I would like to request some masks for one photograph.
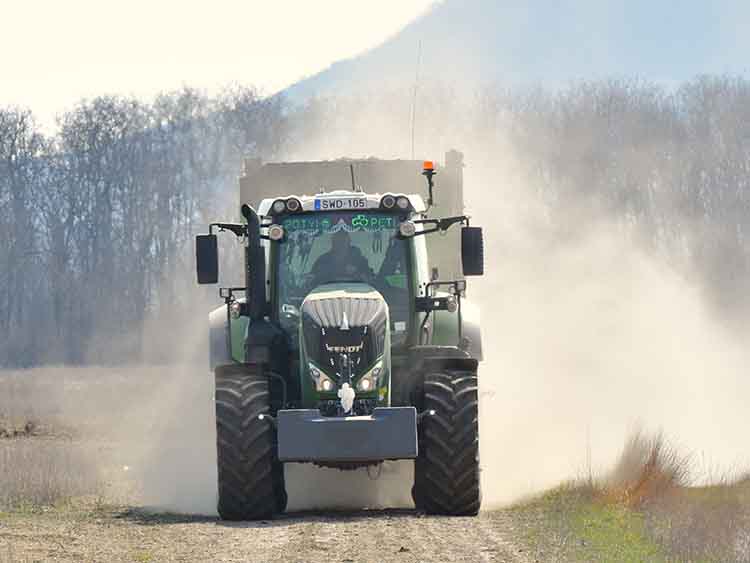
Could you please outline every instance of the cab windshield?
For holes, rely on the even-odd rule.
[[[399,218],[394,215],[376,212],[341,212],[323,213],[317,212],[286,217],[281,223],[286,233],[286,240],[279,245],[277,267],[279,319],[286,330],[293,331],[298,327],[300,305],[308,293],[318,286],[329,283],[365,283],[377,289],[387,301],[390,311],[392,338],[395,343],[405,338],[409,313],[409,286],[408,281],[407,242],[398,237]]]

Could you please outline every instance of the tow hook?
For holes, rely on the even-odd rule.
[[[436,412],[435,410],[431,409],[422,412],[417,415],[417,423],[420,424],[424,418],[429,416],[430,417],[435,416]]]
[[[266,414],[261,414],[256,418],[261,421],[268,421],[275,427],[277,427],[277,419],[274,417],[270,415]]]

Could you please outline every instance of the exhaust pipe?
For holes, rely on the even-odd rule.
[[[266,267],[264,250],[261,246],[260,220],[255,210],[247,204],[243,204],[241,211],[247,222],[248,241],[245,249],[246,255],[245,265],[246,291],[249,318],[251,322],[263,320],[266,312],[266,293],[265,289]]]
[[[247,221],[247,237],[245,274],[246,278],[246,293],[249,321],[245,343],[245,362],[249,364],[259,364],[268,366],[277,373],[286,373],[282,365],[278,365],[278,359],[287,357],[283,334],[277,326],[266,320],[266,267],[265,254],[261,245],[260,220],[257,214],[253,208],[245,204],[241,209],[243,215]]]

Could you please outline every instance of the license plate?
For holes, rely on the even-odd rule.
[[[315,210],[359,210],[367,208],[367,198],[316,198],[315,203]]]

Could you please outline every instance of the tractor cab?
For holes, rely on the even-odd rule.
[[[417,251],[412,240],[401,235],[399,226],[417,213],[408,197],[388,194],[369,196],[357,192],[337,191],[316,196],[262,202],[260,210],[270,223],[269,230],[271,240],[276,239],[278,244],[269,243],[270,281],[270,297],[273,314],[285,331],[292,334],[299,328],[298,323],[303,301],[317,287],[334,285],[340,290],[348,284],[363,284],[380,293],[388,305],[390,316],[390,328],[398,344],[406,343],[412,313],[410,305],[416,289],[412,284],[428,273],[414,270],[419,261],[414,255]],[[413,200],[422,211],[425,207],[417,195]],[[287,202],[292,202],[296,211],[289,211]],[[404,207],[396,207],[399,200]],[[274,205],[280,212],[274,214]],[[335,209],[338,204],[344,209]]]

